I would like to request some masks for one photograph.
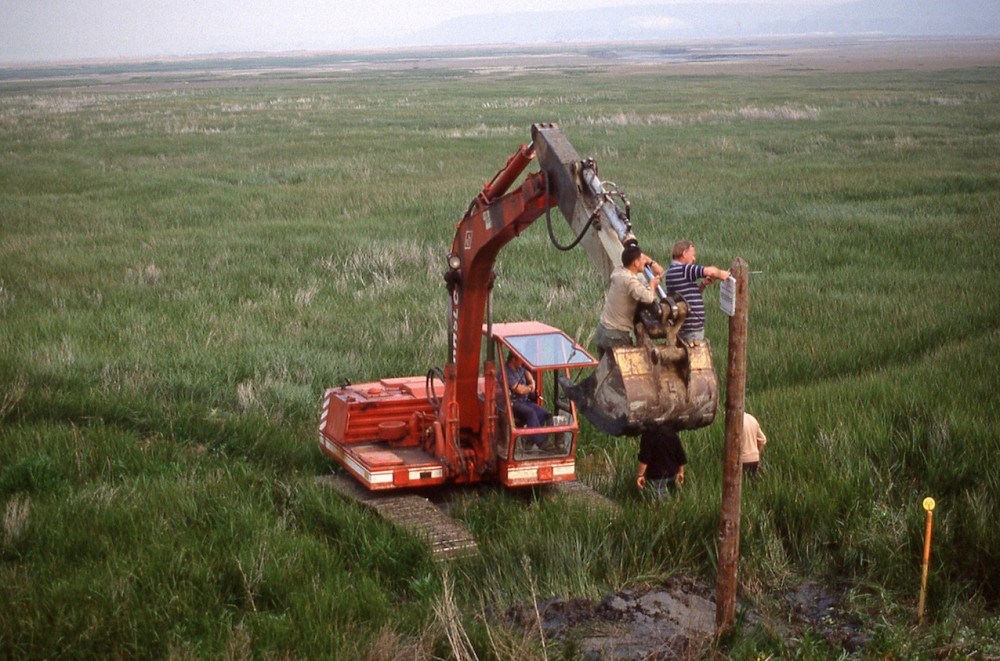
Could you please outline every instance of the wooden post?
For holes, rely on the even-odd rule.
[[[717,636],[722,636],[733,627],[735,614],[739,544],[742,473],[740,458],[740,445],[745,404],[746,348],[748,309],[748,267],[745,261],[738,257],[733,261],[730,271],[736,281],[735,296],[735,312],[729,319],[725,432],[723,467],[723,489],[719,533],[716,624]]]

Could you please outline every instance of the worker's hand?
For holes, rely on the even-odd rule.
[[[644,489],[646,483],[646,479],[644,475],[638,475],[636,481],[637,486],[640,491]]]
[[[702,282],[707,285],[719,281],[723,281],[727,280],[731,277],[731,273],[728,271],[720,269],[714,266],[708,266],[704,268],[705,277]]]
[[[685,481],[684,470],[681,466],[676,476],[675,480],[678,486],[684,485],[684,479]]]

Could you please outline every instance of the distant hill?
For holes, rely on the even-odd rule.
[[[860,0],[853,3],[831,7],[794,7],[770,4],[693,4],[638,6],[601,10],[581,10],[573,12],[526,12],[506,14],[472,15],[441,22],[437,26],[405,35],[398,44],[404,46],[433,45],[456,45],[476,43],[530,43],[651,40],[807,35],[846,35],[873,34],[889,36],[948,36],[955,37],[1000,36],[1000,3],[995,0]]]
[[[827,7],[795,20],[777,21],[771,27],[778,32],[805,33],[859,34],[875,33],[890,36],[958,36],[967,37],[1000,35],[1000,3],[995,0],[863,0],[838,7]]]

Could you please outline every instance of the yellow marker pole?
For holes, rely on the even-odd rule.
[[[926,511],[926,521],[924,547],[922,563],[921,588],[918,607],[918,625],[922,622],[924,612],[930,550],[932,530],[932,523],[933,511],[935,507],[935,502],[933,498],[928,497],[923,500],[923,506]]]

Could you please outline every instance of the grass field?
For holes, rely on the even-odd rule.
[[[700,262],[726,266],[739,255],[759,274],[752,276],[747,404],[769,435],[761,477],[744,490],[740,603],[777,614],[782,591],[807,579],[838,587],[844,608],[868,637],[863,657],[1000,656],[1000,482],[999,477],[1000,277],[992,261],[1000,236],[1000,67],[696,74],[655,67],[541,66],[473,70],[454,67],[238,71],[224,76],[193,71],[25,79],[7,76],[0,85],[0,656],[7,658],[573,658],[573,641],[548,641],[504,621],[503,609],[557,595],[591,598],[685,574],[713,583],[721,487],[722,423],[685,435],[688,480],[677,500],[651,504],[633,491],[636,443],[584,429],[579,460],[583,479],[622,505],[617,515],[485,488],[456,494],[451,509],[479,539],[481,556],[444,567],[433,563],[422,544],[316,484],[330,466],[316,445],[317,410],[325,386],[421,373],[446,360],[444,255],[466,205],[540,122],[557,122],[581,155],[597,158],[603,179],[619,184],[632,200],[634,229],[646,251],[663,259],[681,237],[697,242]],[[500,254],[495,319],[538,318],[590,343],[604,289],[582,252],[557,253],[540,222]],[[745,621],[709,653],[736,658],[827,658],[848,653],[808,631],[791,638],[765,620]],[[915,628],[926,495],[937,499],[926,621]],[[726,322],[711,293],[707,327],[720,373],[726,365]]]

